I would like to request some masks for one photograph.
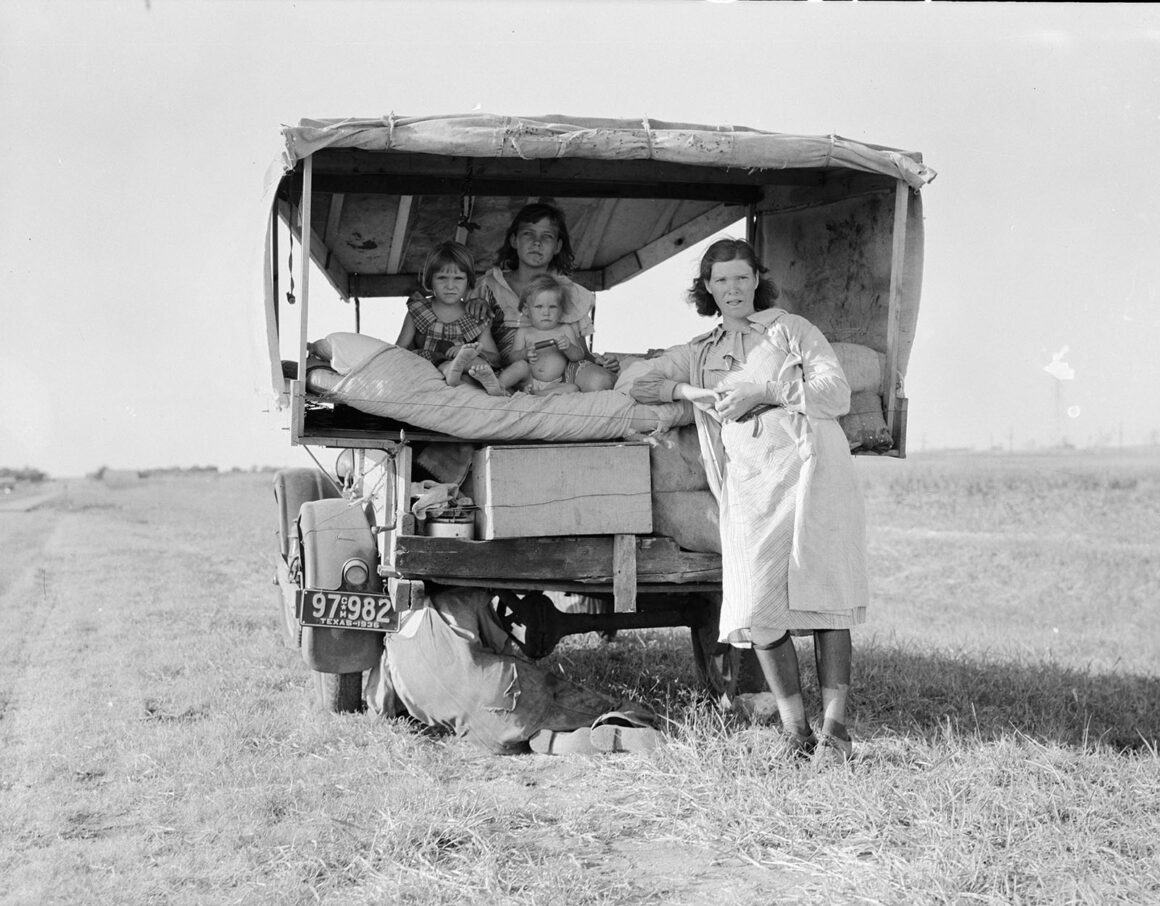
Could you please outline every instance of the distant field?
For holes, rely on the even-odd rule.
[[[273,586],[274,514],[270,474],[153,478],[114,488],[91,482],[67,482],[59,498],[28,513],[0,512],[0,752],[0,904],[85,903],[455,904],[766,903],[1160,903],[1160,450],[1027,456],[921,454],[904,461],[858,460],[867,495],[873,600],[870,622],[857,632],[853,724],[859,754],[852,768],[819,774],[769,760],[775,730],[718,714],[697,688],[685,632],[672,630],[568,639],[549,660],[578,681],[644,700],[671,719],[671,745],[651,758],[492,757],[400,722],[323,715],[312,709],[307,672],[296,652],[282,648]],[[810,645],[799,646],[813,702]]]

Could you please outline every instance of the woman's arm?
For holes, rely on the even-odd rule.
[[[617,389],[627,393],[639,402],[670,402],[675,400],[674,392],[679,384],[693,384],[692,372],[696,346],[691,343],[672,347],[655,357],[634,363],[621,374]]]
[[[414,349],[416,330],[411,316],[409,312],[405,317],[400,332],[395,345],[401,348],[410,349]]]
[[[767,384],[766,394],[768,402],[817,418],[835,418],[848,412],[850,401],[850,387],[832,348],[820,330],[800,316],[787,315],[775,328],[782,327],[791,355],[799,357],[800,367],[783,368],[783,373]]]
[[[807,320],[798,316],[787,315],[773,327],[772,341],[787,354],[779,374],[770,376],[774,379],[761,383],[740,383],[721,394],[716,410],[727,419],[738,419],[758,405],[778,406],[816,418],[835,418],[849,411],[850,388],[836,356],[823,334]]]
[[[490,288],[485,283],[479,282],[469,296],[464,302],[467,314],[474,319],[479,320],[492,319],[498,316],[502,318],[502,312],[497,312],[498,305]]]

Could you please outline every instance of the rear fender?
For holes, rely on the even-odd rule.
[[[311,468],[289,468],[278,471],[274,478],[274,492],[279,513],[278,536],[281,554],[284,560],[289,560],[294,528],[302,504],[307,502],[342,497],[334,481],[323,471]]]
[[[353,557],[363,560],[369,568],[370,580],[366,587],[349,590],[382,593],[382,581],[377,572],[378,560],[376,544],[364,509],[343,499],[326,499],[303,503],[299,512],[298,521],[303,553],[303,574],[306,587],[333,591],[343,588],[342,566]],[[301,651],[306,664],[313,670],[329,673],[352,673],[367,670],[380,661],[383,645],[383,634],[368,631],[305,626],[302,634]]]

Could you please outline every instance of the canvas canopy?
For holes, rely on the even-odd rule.
[[[837,136],[805,136],[775,133],[729,125],[715,126],[642,120],[585,118],[567,116],[519,117],[478,114],[419,117],[390,116],[374,118],[303,119],[297,127],[285,127],[285,169],[291,169],[297,161],[327,147],[487,158],[515,157],[527,160],[568,158],[646,160],[722,168],[792,169],[841,167],[883,174],[903,180],[911,187],[919,190],[937,175],[914,153],[854,141]]]

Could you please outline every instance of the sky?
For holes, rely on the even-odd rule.
[[[829,134],[921,152],[939,176],[924,190],[925,268],[917,332],[906,382],[910,450],[1152,443],[1160,440],[1160,73],[1160,9],[1153,4],[713,3],[693,0],[549,2],[223,2],[67,2],[4,0],[0,16],[0,467],[40,469],[56,477],[80,476],[101,468],[309,466],[305,451],[289,446],[285,415],[272,410],[255,326],[260,309],[261,197],[267,170],[281,149],[281,126],[307,118],[482,112],[517,115],[566,114],[741,125],[796,134]],[[679,259],[600,298],[596,348],[629,350],[678,343],[705,328],[679,302],[695,262]],[[665,317],[644,319],[617,295],[673,300]]]

